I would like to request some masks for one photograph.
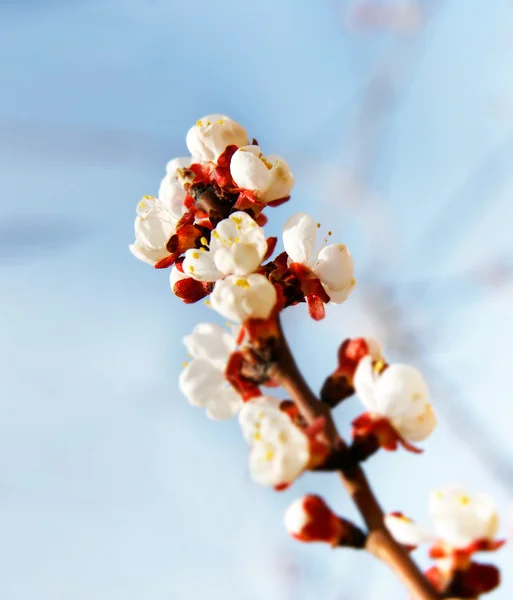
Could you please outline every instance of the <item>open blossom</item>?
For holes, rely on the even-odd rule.
[[[240,275],[247,275],[255,271],[260,265],[267,251],[267,244],[264,231],[246,212],[238,211],[221,221],[212,232],[209,248],[187,250],[183,265],[184,273],[197,280],[210,282],[219,280],[231,274]]]
[[[488,550],[495,550],[501,546],[503,542],[495,540],[499,526],[498,514],[492,499],[485,494],[470,494],[460,487],[454,487],[443,490],[432,491],[429,501],[429,512],[434,524],[434,531],[430,532],[413,521],[396,512],[386,516],[385,521],[387,527],[397,541],[406,546],[417,546],[423,543],[437,541],[431,553],[434,558],[442,558],[450,555],[451,551],[457,551],[457,557],[466,554],[470,556],[473,552]]]
[[[141,199],[137,206],[137,216],[135,220],[135,243],[129,246],[130,251],[138,258],[143,261],[153,265],[170,254],[166,247],[169,240],[175,232],[176,220],[169,210],[156,198],[146,196]]]
[[[320,281],[332,303],[339,304],[346,300],[356,284],[354,276],[354,264],[351,255],[344,244],[333,244],[323,247],[318,252],[314,249],[316,241],[317,225],[312,217],[304,213],[296,213],[287,220],[283,230],[283,241],[285,249],[291,263],[299,263],[313,273]]]
[[[425,439],[433,430],[436,424],[436,418],[429,401],[429,393],[426,383],[418,370],[408,365],[398,364],[389,366],[381,371],[382,363],[374,363],[371,356],[366,356],[359,363],[354,376],[354,387],[360,399],[367,409],[369,419],[379,421],[386,420],[403,440],[410,442],[416,442]]]
[[[250,319],[268,319],[277,301],[277,294],[274,287],[264,275],[254,273],[246,277],[231,275],[222,280],[217,281],[210,298],[212,307],[226,318],[236,322],[243,322]]]
[[[231,418],[240,410],[242,403],[240,396],[226,380],[225,371],[230,355],[236,348],[236,338],[218,325],[205,323],[196,325],[191,335],[185,336],[183,341],[193,359],[184,369],[180,375],[179,380],[180,389],[192,405],[205,408],[208,417],[215,420],[219,420]]]
[[[187,147],[192,156],[199,161],[211,162],[216,163],[227,147],[233,145],[239,147],[245,146],[249,144],[249,140],[245,129],[240,125],[227,116],[219,114],[212,114],[201,118],[188,132],[186,138]]]
[[[184,215],[187,210],[184,203],[187,194],[183,186],[178,177],[177,169],[189,168],[194,161],[191,156],[186,158],[176,158],[168,162],[166,169],[166,174],[160,185],[158,196],[159,200],[171,213],[177,221]]]
[[[250,451],[249,466],[251,476],[255,482],[263,485],[279,487],[287,486],[300,476],[307,467],[310,460],[310,443],[308,437],[294,424],[289,416],[279,408],[280,401],[272,397],[261,397],[244,404],[239,416],[242,434],[251,447]]]
[[[237,186],[253,192],[262,202],[269,202],[289,196],[294,184],[294,178],[285,160],[278,155],[271,155],[264,157],[258,146],[254,145],[248,145],[238,149],[231,158],[230,167],[231,176]]]

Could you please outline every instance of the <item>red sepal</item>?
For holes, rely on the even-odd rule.
[[[157,269],[162,269],[167,268],[173,265],[179,255],[180,254],[176,252],[164,258],[155,263],[154,268]]]
[[[235,185],[231,175],[230,169],[227,167],[217,167],[213,172],[213,176],[215,181],[221,188],[226,189],[231,189],[235,187]]]
[[[198,242],[203,235],[203,231],[194,225],[186,224],[179,228],[173,236],[169,240],[166,247],[170,253],[176,253],[179,255],[183,254],[186,250],[198,247]]]
[[[245,210],[252,209],[258,215],[261,211],[266,205],[265,203],[258,199],[254,193],[248,190],[242,190],[239,194],[238,198],[234,206],[234,210]]]
[[[255,218],[255,222],[261,227],[265,226],[267,224],[268,220],[268,218],[262,213],[261,213]]]
[[[309,314],[311,318],[317,321],[324,319],[325,315],[325,309],[323,301],[316,295],[312,294],[307,296],[306,295],[306,300]]]
[[[194,177],[193,184],[196,185],[202,183],[209,183],[211,178],[212,167],[209,165],[203,165],[196,163],[194,163],[184,170],[192,171],[194,173]]]
[[[394,428],[390,422],[386,417],[376,416],[366,411],[352,422],[353,429],[352,434],[353,439],[370,437],[374,437],[382,448],[389,451],[396,451],[399,445],[403,446],[407,451],[418,454],[424,451],[404,440]]]
[[[226,377],[229,382],[241,396],[243,401],[248,401],[262,395],[257,385],[243,376],[242,370],[245,363],[245,358],[242,352],[236,351],[230,355],[225,372]]]
[[[277,237],[270,237],[268,238],[267,239],[267,248],[263,260],[264,261],[268,260],[273,253],[277,243]]]
[[[282,198],[281,198],[268,202],[267,201],[267,206],[273,207],[277,207],[285,203],[290,200],[290,195],[287,196]]]
[[[177,231],[181,228],[186,225],[192,225],[194,222],[196,215],[196,211],[192,209],[190,209],[181,217],[177,224],[176,229]],[[193,202],[195,200],[191,198]]]
[[[239,148],[235,145],[230,145],[225,148],[224,152],[220,155],[217,161],[217,166],[223,168],[229,168],[232,156]]]
[[[173,287],[173,293],[185,303],[188,304],[194,303],[204,298],[210,294],[213,288],[213,284],[197,281],[191,278],[186,278],[176,282]]]

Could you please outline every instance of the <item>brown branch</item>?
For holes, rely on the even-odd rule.
[[[384,562],[393,570],[416,600],[440,600],[441,596],[435,591],[408,553],[390,534],[384,524],[384,514],[361,467],[354,463],[338,473],[345,487],[359,511],[369,530],[365,549]],[[339,435],[333,421],[330,409],[315,396],[299,370],[285,337],[281,331],[279,358],[273,369],[273,378],[290,394],[307,422],[311,423],[320,417],[324,417],[326,421],[325,437],[339,453],[349,447]]]

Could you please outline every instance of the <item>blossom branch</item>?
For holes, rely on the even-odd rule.
[[[365,549],[388,565],[398,576],[413,596],[419,600],[437,600],[441,597],[433,588],[405,549],[391,536],[384,523],[384,514],[361,467],[352,461],[348,461],[348,466],[339,472],[339,476],[365,522],[368,532]],[[325,435],[336,451],[350,450],[338,433],[329,408],[315,396],[300,371],[281,328],[280,329],[280,351],[278,360],[273,370],[273,376],[292,397],[305,420],[310,424],[319,418],[325,418]]]

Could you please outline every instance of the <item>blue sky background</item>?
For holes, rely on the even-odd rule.
[[[430,21],[408,36],[348,27],[349,2],[294,0],[220,3],[153,0],[52,1],[4,0],[0,5],[0,278],[1,337],[0,390],[0,597],[4,600],[140,600],[283,600],[405,598],[393,575],[366,555],[298,544],[287,538],[282,525],[283,508],[303,492],[321,492],[340,513],[357,518],[334,476],[308,474],[281,495],[252,485],[247,472],[247,451],[235,422],[213,423],[187,404],[176,385],[185,351],[180,340],[198,321],[216,319],[202,304],[186,308],[170,294],[167,273],[154,271],[129,255],[136,204],[141,194],[156,194],[167,159],[184,154],[186,130],[204,113],[223,112],[242,122],[266,151],[285,156],[298,180],[291,203],[270,212],[269,233],[277,233],[292,210],[307,210],[350,247],[355,259],[360,288],[343,307],[331,307],[324,323],[308,322],[304,306],[292,310],[284,317],[298,360],[316,389],[334,365],[336,347],[347,335],[378,334],[389,357],[422,366],[429,379],[442,422],[420,458],[403,453],[377,456],[367,467],[384,507],[426,519],[427,491],[456,481],[493,494],[502,511],[504,535],[508,533],[513,487],[507,468],[513,461],[511,390],[512,279],[491,286],[482,284],[483,267],[513,257],[513,5],[505,0],[457,0],[422,3]],[[356,400],[336,413],[343,432],[360,408]],[[509,598],[513,592],[513,574],[504,572],[504,585],[492,598]],[[511,548],[493,556],[503,567],[512,563]],[[483,442],[494,447],[486,461],[479,460]]]

